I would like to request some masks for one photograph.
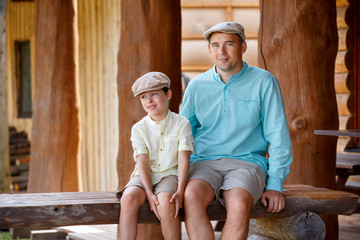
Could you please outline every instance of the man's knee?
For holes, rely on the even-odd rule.
[[[203,180],[199,179],[194,179],[189,181],[185,190],[184,197],[184,201],[185,207],[193,206],[194,207],[198,207],[200,206],[207,207],[211,202],[214,198],[214,191],[210,184]]]
[[[228,191],[224,191],[223,196],[224,194],[226,208],[228,213],[234,216],[245,216],[249,215],[252,209],[253,205],[253,198],[251,194],[245,190],[241,189],[235,189]]]

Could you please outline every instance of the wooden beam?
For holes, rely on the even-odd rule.
[[[337,137],[331,137],[314,135],[314,129],[338,129],[339,125],[337,105],[334,84],[334,75],[335,61],[338,49],[338,40],[336,20],[336,5],[335,0],[304,0],[295,4],[290,0],[279,2],[275,0],[260,0],[261,19],[259,30],[259,44],[258,65],[274,74],[279,81],[284,99],[287,119],[292,140],[294,161],[290,167],[290,173],[285,183],[298,183],[335,189],[335,173]],[[337,234],[337,215],[333,218],[329,217],[326,221],[327,227],[327,239],[335,238]]]
[[[0,194],[0,226],[5,228],[12,227],[51,227],[68,225],[111,224],[118,223],[120,211],[120,206],[119,201],[116,197],[114,192],[64,192],[62,193],[56,193]],[[284,217],[293,215],[299,212],[309,211],[318,214],[339,214],[350,215],[354,213],[358,205],[358,197],[356,194],[320,188],[314,188],[310,186],[296,185],[287,185],[284,192],[285,198],[285,209],[278,214],[268,213],[266,208],[259,201],[254,207],[250,218],[265,218]],[[139,211],[138,219],[139,223],[160,223],[157,219],[146,203],[142,205]],[[219,202],[209,207],[207,212],[210,220],[226,220],[226,210]],[[182,209],[180,212],[180,219],[184,221],[184,213]]]
[[[326,231],[324,223],[320,216],[312,212],[299,212],[299,213],[286,217],[264,218],[250,219],[249,234],[255,234],[268,237],[275,239],[300,240],[307,239],[324,239]]]
[[[118,85],[119,107],[119,151],[117,161],[118,184],[119,188],[123,188],[128,181],[134,165],[133,154],[130,141],[130,134],[132,125],[147,114],[143,109],[138,98],[134,98],[131,88],[134,81],[142,75],[150,71],[159,71],[168,75],[171,80],[171,88],[173,92],[173,96],[170,102],[170,109],[177,113],[182,95],[181,78],[181,15],[180,0],[150,0],[127,1],[125,0],[121,2],[121,25],[120,44],[118,58],[118,74],[117,81]],[[160,226],[153,226],[145,227],[141,226],[139,229],[138,239],[157,239],[162,238]]]
[[[35,52],[35,90],[33,110],[33,121],[31,154],[28,192],[34,192],[77,191],[81,190],[80,154],[80,134],[79,113],[78,60],[77,7],[77,0],[55,0],[51,1],[35,1],[35,37],[36,41]]]
[[[8,125],[7,86],[8,86],[7,81],[8,81],[7,74],[7,44],[6,37],[7,39],[6,22],[6,18],[7,0],[0,0],[0,64],[0,126],[0,192],[8,192],[10,189],[10,180],[9,157],[9,129]]]

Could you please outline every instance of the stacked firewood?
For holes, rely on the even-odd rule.
[[[28,182],[29,163],[30,157],[30,142],[28,139],[26,132],[22,131],[21,132],[17,132],[15,127],[9,127],[9,138],[10,160],[10,176],[11,174],[10,183],[10,187],[12,191],[26,191]]]

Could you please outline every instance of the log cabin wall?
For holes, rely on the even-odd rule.
[[[28,134],[29,140],[31,137],[32,121],[30,117],[24,118],[18,117],[18,102],[17,78],[16,67],[15,42],[20,41],[30,41],[31,66],[32,92],[32,96],[34,96],[34,58],[34,48],[35,44],[34,37],[34,2],[23,2],[7,1],[7,60],[8,82],[8,122],[9,126],[14,126],[19,131],[24,131]]]
[[[79,29],[79,61],[81,113],[82,139],[81,153],[82,161],[82,170],[84,186],[84,191],[98,191],[115,190],[117,186],[116,159],[118,151],[118,106],[117,85],[116,81],[117,73],[117,55],[119,47],[120,33],[120,1],[116,0],[78,0],[78,5],[79,17],[78,21]]]
[[[347,0],[336,0],[337,10],[337,23],[339,40],[338,51],[335,66],[335,88],[337,100],[339,115],[339,129],[351,129],[354,127],[353,122],[353,113],[354,107],[353,103],[352,82],[351,84],[352,79],[349,78],[349,71],[346,65],[345,60],[348,51],[347,46],[347,36],[349,27],[345,20],[345,16],[350,4]],[[338,137],[337,152],[341,152],[347,147],[352,147],[353,143],[350,137]]]
[[[203,37],[203,33],[209,28],[217,23],[224,21],[235,21],[241,23],[244,27],[247,40],[248,49],[244,55],[244,60],[248,63],[255,66],[257,65],[257,36],[260,18],[259,4],[259,0],[181,0],[182,14],[182,71],[191,79],[197,75],[207,70],[213,66],[207,48],[207,44]]]

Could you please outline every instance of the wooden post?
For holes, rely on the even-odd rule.
[[[35,52],[35,89],[33,115],[32,142],[28,191],[36,192],[81,191],[80,158],[79,90],[78,83],[78,51],[77,46],[78,42],[77,25],[77,0],[54,0],[52,1],[35,1],[35,37],[36,41]]]
[[[177,112],[181,97],[181,65],[180,61],[181,53],[181,19],[180,0],[175,0],[171,1],[165,0],[151,0],[127,1],[125,0],[121,2],[121,37],[118,58],[118,75],[117,79],[118,85],[119,107],[119,152],[117,162],[117,167],[119,182],[119,188],[123,188],[128,181],[133,168],[134,164],[130,139],[130,133],[132,125],[141,119],[146,114],[141,106],[138,98],[134,98],[131,89],[133,82],[139,77],[149,71],[159,71],[168,75],[171,80],[171,88],[173,91],[173,97],[170,101],[170,110]],[[159,226],[149,225],[148,229],[140,228],[138,239],[159,239],[161,232]],[[152,234],[146,236],[147,233]]]
[[[0,117],[0,179],[0,192],[8,192],[10,187],[9,176],[10,178],[9,161],[9,135],[7,103],[7,59],[7,54],[6,27],[6,12],[7,0],[0,0]]]
[[[335,188],[336,152],[337,137],[331,137],[314,135],[314,129],[338,129],[339,124],[337,106],[334,85],[334,71],[338,42],[336,20],[336,7],[335,0],[320,0],[286,1],[266,0],[260,0],[261,20],[259,31],[259,53],[258,58],[259,66],[268,70],[278,78],[285,102],[286,113],[293,145],[293,152],[294,160],[286,183],[308,184],[318,187]],[[337,239],[338,232],[337,217],[330,217],[325,221],[327,226],[327,239]]]

